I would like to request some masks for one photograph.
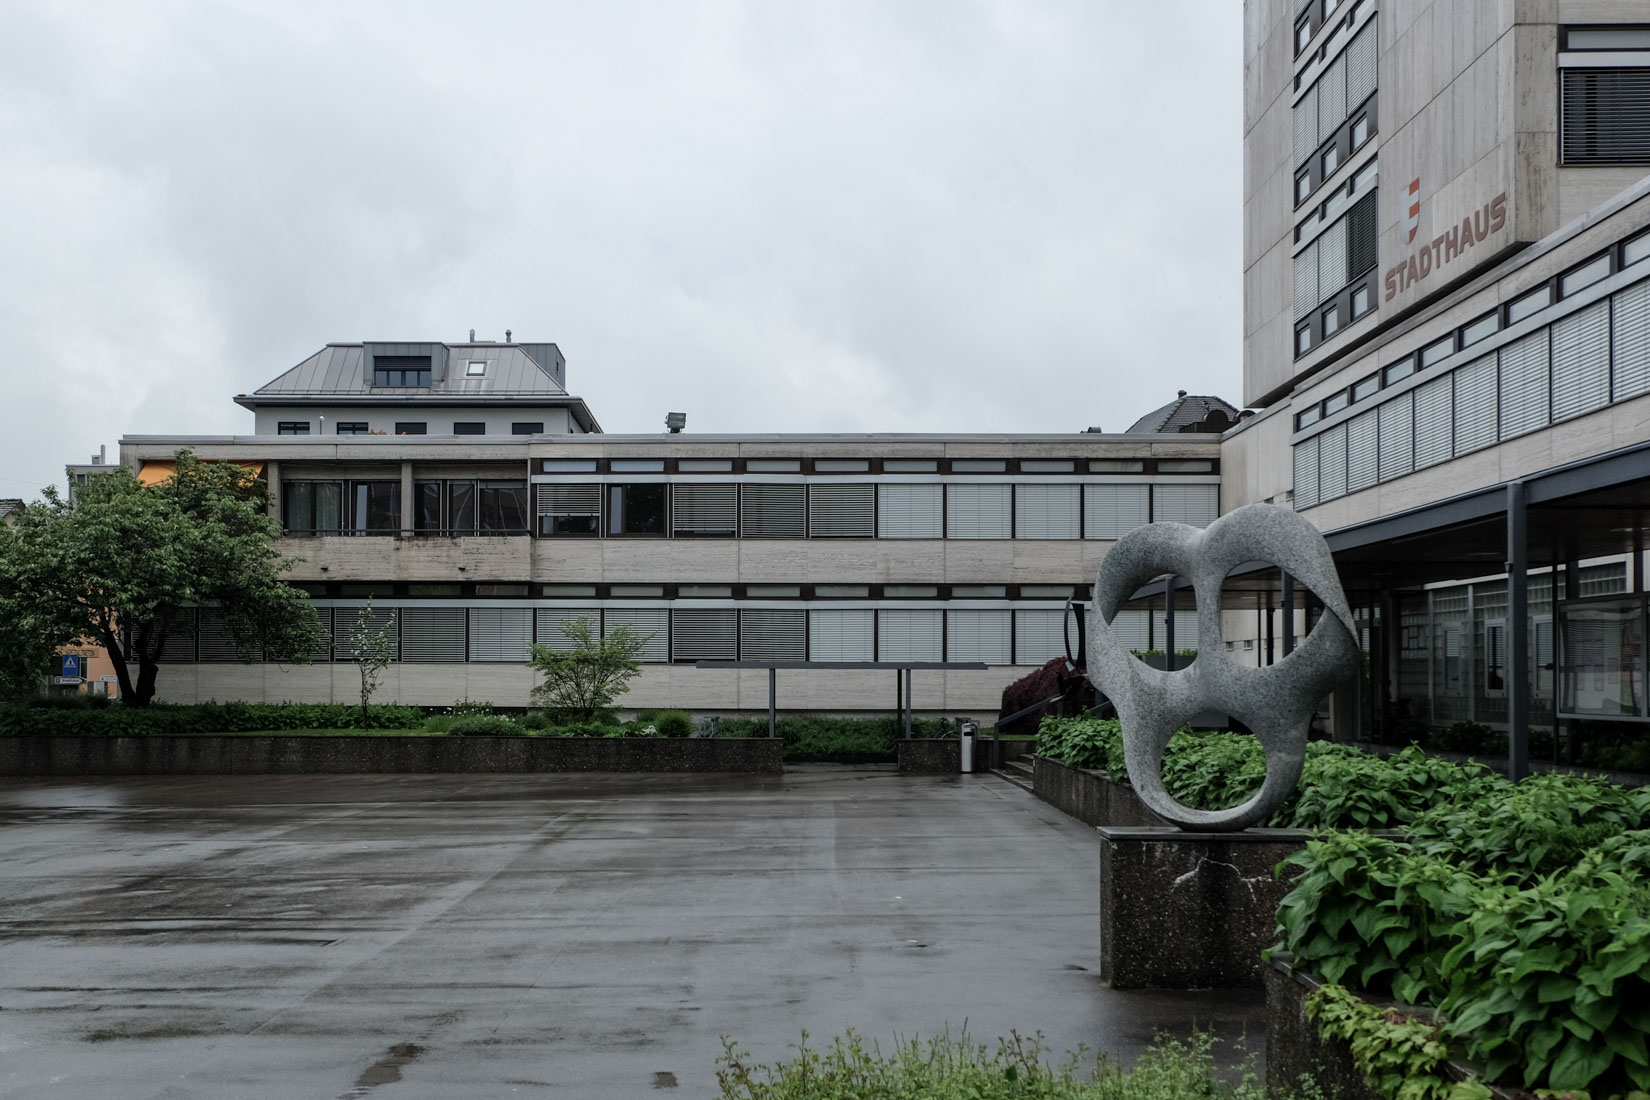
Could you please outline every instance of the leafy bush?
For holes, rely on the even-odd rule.
[[[1060,718],[1046,716],[1039,726],[1036,743],[1036,754],[1072,767],[1103,770],[1116,781],[1127,782],[1127,773],[1123,755],[1121,724],[1117,719],[1102,719],[1091,717]]]
[[[694,722],[689,712],[678,710],[656,710],[643,712],[637,718],[638,722],[653,726],[657,731],[658,736],[673,738],[683,738],[692,736],[696,730]]]
[[[894,716],[870,718],[843,718],[797,716],[779,718],[776,731],[783,742],[783,759],[796,762],[877,763],[894,762],[897,752],[896,745],[900,733],[898,721]],[[722,738],[766,737],[769,731],[766,718],[720,718],[717,735]],[[914,718],[912,729],[914,738],[954,736],[957,731],[950,720],[942,718]]]
[[[185,705],[152,704],[146,707],[110,706],[35,706],[23,704],[0,705],[0,735],[50,734],[55,735],[129,736],[234,733],[273,730],[332,729],[362,729],[363,717],[360,706],[341,704],[271,704],[232,702]],[[418,707],[373,705],[366,715],[372,729],[424,729],[425,715]]]
[[[523,728],[538,732],[542,732],[550,728],[552,724],[549,717],[541,711],[533,711],[516,720]]]
[[[1462,1088],[1443,1076],[1449,1053],[1439,1027],[1371,1006],[1339,986],[1331,984],[1322,986],[1309,995],[1305,1004],[1307,1015],[1317,1023],[1320,1035],[1347,1042],[1355,1066],[1368,1084],[1386,1096],[1409,1100],[1462,1100],[1490,1096],[1483,1086]]]
[[[489,701],[474,701],[467,698],[454,703],[450,709],[450,714],[456,717],[489,716],[493,714],[495,709],[493,704]]]
[[[527,731],[519,724],[507,718],[491,715],[475,715],[456,719],[450,728],[451,733],[457,735],[486,735],[521,736]]]
[[[1274,827],[1319,829],[1342,828],[1390,829],[1405,825],[1436,806],[1477,799],[1505,781],[1479,767],[1458,765],[1429,755],[1413,746],[1384,759],[1349,746],[1326,742],[1311,742],[1308,746],[1302,779],[1293,798],[1268,821]]]

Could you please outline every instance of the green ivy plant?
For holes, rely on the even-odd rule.
[[[1450,1054],[1438,1026],[1368,1004],[1339,985],[1327,984],[1310,993],[1304,1007],[1323,1037],[1347,1042],[1356,1068],[1368,1084],[1389,1100],[1488,1100],[1492,1092],[1479,1081],[1454,1082],[1443,1073]]]

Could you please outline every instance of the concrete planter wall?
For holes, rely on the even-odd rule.
[[[1038,756],[1034,761],[1033,794],[1071,816],[1091,826],[1161,826],[1167,824],[1145,806],[1130,786],[1110,780],[1103,772],[1070,767]]]
[[[120,737],[0,736],[0,776],[430,773],[672,772],[781,773],[781,741],[762,738],[743,739],[539,738],[478,736],[394,737],[249,735]]]
[[[961,746],[959,736],[944,738],[922,739],[902,739],[897,742],[898,772],[912,774],[959,774],[961,770]],[[979,757],[979,748],[976,744],[975,768],[982,769],[983,765]]]

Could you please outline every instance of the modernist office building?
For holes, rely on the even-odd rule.
[[[1222,451],[1225,502],[1287,501],[1325,531],[1369,630],[1370,674],[1356,727],[1374,735],[1402,735],[1405,720],[1445,725],[1461,720],[1558,731],[1553,750],[1566,759],[1616,762],[1591,746],[1645,743],[1644,507],[1650,502],[1650,110],[1650,11],[1609,0],[1337,0],[1247,0],[1245,52],[1245,277],[1244,400],[1261,411],[1227,435]]]
[[[177,449],[262,470],[286,533],[279,549],[299,562],[290,577],[308,590],[335,644],[309,665],[241,664],[211,608],[186,616],[168,647],[157,692],[162,699],[350,700],[359,689],[343,640],[370,596],[374,615],[395,619],[399,646],[382,697],[407,703],[442,706],[464,698],[524,707],[534,680],[525,662],[531,644],[566,645],[562,623],[583,615],[606,632],[625,624],[648,636],[643,669],[624,705],[724,712],[767,707],[765,672],[696,669],[698,660],[983,661],[988,670],[919,673],[911,682],[918,711],[995,715],[1005,685],[1065,651],[1065,604],[1086,594],[1105,551],[1121,533],[1156,518],[1206,525],[1220,510],[1220,435],[1239,415],[1221,400],[1181,395],[1127,432],[1050,435],[607,435],[565,386],[564,361],[554,344],[469,342],[332,344],[238,402],[255,414],[254,434],[231,437],[126,437],[120,460],[146,479],[166,477]],[[842,712],[891,710],[897,689],[888,672],[841,669],[783,674],[785,707]],[[1121,626],[1140,650],[1163,644],[1166,607],[1128,611]],[[1177,649],[1195,645],[1195,614],[1183,609],[1175,621]]]

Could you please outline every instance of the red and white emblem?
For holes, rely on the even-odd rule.
[[[1419,191],[1420,187],[1420,180],[1417,176],[1408,186],[1409,205],[1408,210],[1408,242],[1413,242],[1418,230],[1420,207]]]

